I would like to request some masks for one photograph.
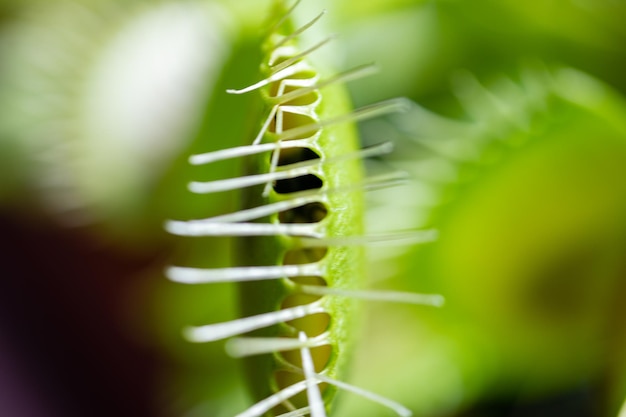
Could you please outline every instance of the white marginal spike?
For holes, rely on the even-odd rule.
[[[192,220],[190,221],[167,221],[165,225],[165,230],[174,235],[195,237],[208,236],[296,236],[318,239],[325,235],[319,229],[318,224],[312,223],[293,224],[283,223],[272,224],[270,223],[225,223],[202,220]]]
[[[379,144],[364,148],[357,152],[359,153],[362,158],[367,158],[387,154],[392,152],[394,148],[394,144],[391,142],[384,142]]]
[[[268,116],[262,126],[259,132],[253,141],[253,145],[259,145],[277,113],[279,105],[274,105],[270,111]],[[275,145],[271,143],[267,145]]]
[[[289,67],[295,64],[303,59],[308,55],[312,53],[328,43],[333,40],[336,36],[332,35],[304,51],[276,65],[271,67],[272,70],[277,73],[284,69]]]
[[[166,221],[165,228],[169,233],[180,236],[198,237],[207,236],[291,236],[297,239],[296,244],[302,247],[353,246],[359,246],[375,244],[407,244],[426,243],[435,241],[437,236],[436,231],[421,231],[363,236],[325,237],[322,225],[315,223],[241,223],[217,222],[210,220]]]
[[[276,148],[273,153],[271,159],[269,171],[271,173],[276,172],[276,169],[278,166],[282,141],[276,141]],[[272,190],[272,182],[268,182],[265,186],[261,197],[267,198]]]
[[[244,337],[229,339],[226,343],[225,347],[228,354],[233,357],[237,358],[270,353],[280,351],[284,351],[300,349],[305,346],[311,348],[326,345],[330,343],[328,339],[329,334],[327,332],[315,337],[307,339],[306,343],[302,343],[299,339],[283,337],[279,338]]]
[[[412,411],[401,404],[377,394],[355,386],[319,374],[315,374],[315,378],[322,382],[324,382],[335,386],[339,388],[353,393],[369,400],[380,404],[392,410],[400,416],[403,417],[410,417],[413,415]]]
[[[408,181],[409,175],[405,172],[401,171],[397,171],[388,174],[384,174],[368,177],[367,176],[363,184],[363,188],[367,190],[372,190],[391,187],[394,186],[404,184]]]
[[[384,142],[379,144],[357,150],[358,151],[350,152],[344,154],[335,156],[331,158],[327,158],[322,161],[317,159],[304,161],[284,166],[283,170],[287,171],[301,167],[305,167],[322,163],[324,165],[337,163],[355,159],[363,159],[371,157],[378,156],[390,153],[393,151],[394,146],[392,142]]]
[[[164,274],[172,281],[187,284],[193,284],[252,281],[278,279],[285,277],[318,276],[323,276],[322,266],[318,263],[310,263],[310,264],[266,266],[232,267],[228,268],[208,269],[175,266],[167,268]]]
[[[422,230],[420,231],[410,231],[382,234],[376,234],[360,236],[348,236],[326,237],[315,239],[302,238],[297,240],[297,244],[301,247],[307,247],[348,246],[362,246],[376,244],[412,244],[427,243],[435,241],[439,233],[435,230]]]
[[[308,407],[304,407],[278,416],[276,417],[300,417],[305,416],[310,414],[310,408]]]
[[[298,193],[294,193],[291,199],[252,208],[240,210],[235,212],[203,219],[201,221],[221,223],[228,223],[241,222],[253,220],[313,203],[317,202],[322,203],[326,202],[323,196],[331,194],[346,193],[356,190],[370,190],[389,187],[400,184],[405,183],[407,179],[407,174],[403,172],[396,172],[389,174],[384,174],[367,178],[362,182],[357,183],[346,186],[329,189],[328,188],[309,190]]]
[[[298,6],[300,4],[301,0],[296,0],[292,6],[289,9],[284,16],[283,16],[274,24],[269,32],[271,33],[277,31],[288,18],[292,15],[294,11]]]
[[[304,373],[307,390],[307,396],[311,413],[311,417],[326,417],[325,408],[317,382],[315,378],[315,372],[314,365],[309,348],[306,345],[308,339],[305,333],[301,331],[299,334],[299,341],[305,345],[300,350],[301,351],[302,367]]]
[[[304,32],[315,24],[321,17],[325,15],[327,11],[325,9],[313,19],[289,35],[285,37],[281,40],[274,46],[273,51],[279,48],[290,40],[295,38]],[[269,65],[273,65],[273,62],[270,62]]]
[[[258,402],[254,405],[243,412],[234,417],[262,417],[265,413],[286,400],[298,394],[306,389],[306,381],[301,381],[299,382],[287,387],[265,399]]]
[[[276,147],[276,143],[264,143],[230,148],[201,154],[192,155],[189,159],[189,163],[192,165],[201,165],[215,162],[217,161],[230,159],[262,153],[274,150]],[[295,148],[300,147],[309,147],[308,142],[293,140],[286,142],[281,142],[281,149]]]
[[[184,333],[186,338],[191,341],[199,343],[215,341],[242,334],[259,329],[318,313],[326,312],[319,302],[313,303],[275,311],[254,316],[246,317],[226,322],[196,327],[190,327],[186,329]]]
[[[239,189],[274,181],[299,177],[309,174],[313,174],[311,167],[320,164],[319,160],[304,165],[300,165],[294,168],[267,173],[240,177],[228,179],[205,182],[193,182],[189,183],[189,190],[195,193],[201,194],[205,194]]]
[[[279,71],[273,73],[268,77],[250,86],[246,87],[242,89],[229,89],[225,91],[229,94],[244,94],[256,90],[265,86],[269,84],[292,76],[303,70],[309,68],[303,64],[305,63],[296,63],[288,67],[284,68]]]
[[[397,303],[401,303],[439,307],[443,306],[445,300],[443,296],[436,294],[423,294],[407,292],[367,290],[355,290],[306,285],[299,285],[300,289],[307,294],[323,296],[328,295],[375,301],[383,301]]]
[[[240,210],[236,212],[204,219],[201,221],[220,223],[249,221],[299,207],[311,203],[324,201],[320,193],[326,194],[332,190],[322,191],[315,189],[315,193],[310,193],[294,198],[248,209]]]

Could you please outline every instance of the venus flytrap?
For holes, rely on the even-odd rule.
[[[187,328],[185,334],[190,341],[205,342],[237,337],[228,341],[227,350],[231,355],[244,358],[250,386],[258,402],[237,417],[251,417],[265,415],[310,415],[321,417],[332,411],[332,404],[337,390],[347,390],[391,409],[401,416],[412,415],[408,409],[386,398],[342,382],[352,349],[359,299],[440,306],[443,298],[434,295],[362,290],[366,261],[363,248],[371,241],[424,239],[423,232],[366,236],[363,230],[363,190],[393,185],[401,179],[395,174],[366,178],[362,166],[363,158],[387,153],[392,149],[388,143],[360,150],[353,122],[403,110],[406,106],[405,100],[392,100],[352,111],[342,83],[371,73],[371,66],[360,67],[338,75],[328,75],[315,58],[316,51],[328,43],[326,39],[303,51],[299,44],[301,35],[312,30],[324,13],[296,26],[294,12],[298,1],[288,10],[284,1],[276,1],[274,12],[276,20],[263,47],[265,59],[261,66],[262,79],[249,87],[227,90],[231,94],[260,93],[267,110],[250,144],[192,156],[191,164],[209,164],[223,159],[243,158],[246,174],[238,177],[189,183],[189,191],[201,194],[239,191],[243,202],[240,210],[204,219],[167,221],[165,229],[174,234],[184,236],[236,236],[237,267],[210,269],[174,266],[165,271],[172,281],[189,284],[228,282],[239,283],[242,318],[231,321]]]
[[[234,82],[230,94],[261,97],[265,112],[245,145],[192,156],[189,164],[211,168],[228,158],[244,161],[247,168],[234,178],[218,178],[219,167],[190,184],[191,191],[211,197],[220,193],[241,193],[241,208],[198,220],[167,222],[169,232],[185,236],[235,237],[238,246],[236,266],[210,269],[175,265],[166,271],[171,280],[185,284],[236,283],[241,288],[243,317],[235,321],[187,328],[186,337],[199,342],[229,337],[226,347],[231,356],[245,358],[258,403],[241,415],[273,414],[322,416],[332,412],[335,389],[358,392],[404,416],[410,412],[404,407],[339,381],[346,379],[347,357],[351,355],[360,300],[440,305],[442,297],[399,292],[363,290],[364,265],[371,265],[362,249],[369,244],[404,245],[410,261],[393,265],[417,275],[411,267],[426,259],[415,255],[408,244],[436,240],[434,231],[370,234],[362,231],[363,193],[373,189],[387,193],[404,178],[397,174],[367,177],[360,166],[364,159],[391,152],[387,144],[359,150],[351,125],[356,121],[408,108],[406,101],[392,101],[354,111],[346,100],[342,85],[376,71],[370,64],[334,75],[318,58],[331,44],[332,36],[303,41],[323,21],[325,13],[316,11],[303,21],[280,3],[276,8],[276,22],[268,38],[260,81],[246,88]],[[72,226],[104,221],[100,234],[110,234],[111,225],[124,235],[142,235],[142,245],[151,239],[143,223],[151,217],[161,218],[151,199],[153,188],[172,155],[180,150],[202,100],[202,85],[209,87],[227,58],[232,33],[219,18],[227,8],[240,11],[231,15],[236,25],[255,26],[263,0],[182,1],[172,0],[30,1],[16,21],[3,20],[2,60],[0,135],[17,144],[2,161],[15,160],[2,179],[4,185],[20,175],[41,204]],[[442,194],[453,209],[443,214],[445,241],[434,249],[443,279],[454,298],[480,314],[485,328],[502,329],[491,320],[508,316],[490,311],[515,306],[526,290],[538,304],[532,317],[552,314],[550,308],[568,297],[565,290],[541,299],[540,286],[519,284],[517,294],[499,283],[530,266],[541,268],[532,251],[516,258],[509,255],[526,243],[545,252],[558,268],[579,258],[548,251],[551,226],[564,224],[575,213],[573,225],[591,235],[616,227],[623,211],[610,209],[621,194],[624,171],[607,169],[623,154],[624,110],[620,100],[609,100],[608,90],[586,76],[566,70],[524,72],[519,83],[504,79],[485,88],[469,75],[459,76],[456,90],[472,123],[448,120],[416,107],[392,120],[401,130],[421,134],[415,141],[421,150],[409,164],[400,166],[423,180],[410,197],[422,204],[427,200],[416,192],[431,186],[433,206],[440,203]],[[561,183],[564,190],[573,182],[592,197],[568,199],[553,223],[545,213],[532,219],[534,229],[518,230],[494,244],[488,226],[470,228],[486,216],[500,220],[518,207],[484,211],[522,192],[524,182],[505,183],[488,198],[478,190],[509,157],[513,162],[532,157],[539,143],[560,141],[562,145],[544,148],[550,164],[570,174]],[[425,56],[401,41],[410,39],[439,40],[428,28],[424,32],[402,31],[394,38],[376,36],[391,57],[399,54],[388,45],[402,43],[407,61],[393,61],[398,72],[391,84],[406,89],[408,76],[414,85],[431,85],[421,74],[448,74],[438,58],[448,55],[482,61],[478,73],[493,63],[477,52],[495,49],[437,44]],[[576,20],[564,19],[566,32],[585,40],[585,33],[601,35],[597,52],[577,55],[595,74],[614,84],[621,76],[618,70],[601,73],[603,59],[612,67],[620,52],[620,37],[609,36],[612,27],[584,12]],[[508,327],[520,330],[498,342],[515,352],[508,364],[526,364],[517,349],[525,341],[568,339],[562,325],[536,337],[522,319]],[[529,212],[552,195],[572,197],[558,188],[545,192],[549,170],[534,172],[538,165],[518,171],[537,182],[525,199],[515,200]],[[410,363],[420,362],[411,354],[397,359],[407,371],[383,383],[414,411],[422,405],[400,389],[421,383]],[[569,357],[575,349],[543,349],[548,344],[535,346],[535,352],[551,352],[554,358],[535,381],[546,381],[549,375],[571,375],[583,361]],[[393,218],[407,230],[423,227],[406,196],[399,192],[382,203],[406,204],[406,218],[380,210],[375,219]],[[481,257],[476,242],[487,243],[490,264],[501,272],[484,275],[463,262]],[[542,13],[540,4],[511,2],[512,13],[520,18]],[[568,164],[570,145],[587,152],[575,165],[595,168],[582,177]],[[376,338],[401,342],[414,323],[409,319],[391,333],[376,333]],[[407,2],[377,1],[362,7],[388,11]],[[521,43],[502,37],[503,52],[516,53]],[[462,201],[464,193],[485,197],[479,208]],[[594,273],[588,294],[601,293],[602,280]],[[459,1],[437,6],[437,20],[445,21],[445,8]],[[598,209],[593,221],[577,209],[584,207]],[[582,135],[598,140],[596,146],[583,147]],[[484,303],[483,288],[490,288],[497,296]],[[226,129],[217,129],[211,148],[225,136]],[[355,2],[341,2],[346,14],[352,14]],[[572,48],[557,44],[565,62]],[[419,70],[418,62],[430,62],[432,71]],[[560,57],[556,48],[546,48],[549,58]],[[457,234],[462,225],[472,231],[464,238]],[[177,70],[164,78],[154,77],[171,68]],[[424,28],[410,17],[404,25]],[[613,268],[611,263],[599,262],[598,270]],[[520,30],[519,40],[528,38],[529,30]],[[490,13],[487,2],[477,15]],[[609,13],[616,24],[621,13]],[[370,33],[372,21],[362,25]],[[163,65],[149,65],[155,57]],[[129,241],[117,235],[119,245]],[[569,346],[584,346],[575,339]],[[451,25],[462,33],[464,25]]]

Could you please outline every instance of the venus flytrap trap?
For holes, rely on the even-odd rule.
[[[230,94],[260,93],[267,112],[250,144],[192,156],[191,164],[210,164],[221,160],[243,158],[246,173],[240,177],[189,183],[190,191],[200,194],[240,192],[243,207],[237,211],[205,219],[167,221],[166,230],[180,236],[224,236],[236,238],[238,266],[216,269],[172,266],[165,272],[172,281],[188,284],[227,282],[237,283],[240,291],[242,318],[227,322],[187,328],[184,335],[193,342],[208,342],[230,338],[226,349],[231,355],[245,358],[248,381],[258,402],[237,417],[272,415],[323,417],[331,410],[337,389],[351,392],[387,407],[402,417],[411,415],[411,411],[398,403],[341,381],[348,365],[359,310],[358,299],[439,306],[444,302],[440,296],[397,292],[362,290],[366,264],[364,248],[370,242],[430,240],[433,231],[393,233],[367,236],[363,232],[364,190],[392,186],[402,180],[402,175],[392,174],[366,178],[362,166],[362,159],[391,152],[390,143],[359,150],[354,122],[404,110],[408,104],[403,100],[391,100],[352,111],[342,84],[372,73],[372,66],[363,66],[331,77],[315,59],[315,52],[329,42],[330,37],[303,50],[299,44],[302,35],[313,30],[324,11],[298,26],[294,11],[299,2],[288,9],[284,1],[276,1],[274,11],[276,19],[263,46],[265,58],[261,66],[262,80],[248,87],[228,90]]]
[[[259,97],[265,112],[245,145],[192,156],[189,162],[206,176],[188,186],[215,204],[210,218],[168,222],[167,229],[176,235],[213,237],[220,254],[210,253],[207,265],[228,251],[220,244],[232,236],[237,243],[236,266],[210,269],[174,265],[166,271],[171,280],[184,284],[236,283],[242,294],[242,319],[185,329],[186,337],[199,343],[225,338],[228,354],[244,360],[257,403],[239,415],[247,417],[268,413],[290,416],[336,414],[335,390],[347,390],[377,402],[399,415],[440,413],[494,392],[494,384],[523,377],[528,386],[553,388],[607,366],[604,352],[588,341],[615,336],[596,330],[617,328],[602,300],[612,300],[610,279],[619,276],[623,245],[617,236],[624,213],[625,105],[598,82],[571,69],[524,71],[517,82],[505,78],[484,86],[466,73],[456,79],[455,89],[470,123],[447,119],[401,101],[392,101],[353,111],[341,85],[376,71],[370,64],[334,75],[318,57],[331,46],[332,37],[303,40],[324,22],[324,13],[316,11],[305,19],[278,2],[258,83],[245,88],[233,81],[229,94]],[[0,199],[7,198],[6,183],[21,196],[23,189],[32,188],[22,207],[38,204],[70,226],[104,223],[94,234],[117,246],[146,248],[157,233],[145,225],[163,217],[151,198],[164,170],[194,129],[194,117],[211,91],[225,92],[217,73],[241,76],[236,65],[256,59],[232,47],[254,27],[264,0],[27,0],[11,4],[16,13],[1,18],[0,135],[3,172]],[[546,44],[539,56],[581,66],[612,84],[624,86],[617,62],[623,54],[619,7],[597,12],[615,1],[578,1],[586,9],[568,12],[571,2],[485,2],[465,11],[469,2],[440,2],[428,12],[402,1],[345,2],[338,6],[349,16],[341,24],[354,25],[353,15],[393,11],[394,16],[381,16],[396,32],[381,24],[372,42],[373,20],[358,24],[361,51],[385,50],[396,75],[368,90],[386,96],[390,85],[417,98],[461,64],[479,73],[491,72],[496,61],[505,64],[514,55],[535,55],[535,44]],[[364,381],[374,391],[385,389],[400,404],[345,383],[363,300],[439,305],[441,297],[413,293],[363,290],[366,268],[383,277],[363,248],[375,243],[402,245],[408,256],[399,263],[395,246],[389,276],[423,277],[451,297],[450,322],[480,323],[477,340],[497,346],[504,359],[494,378],[494,367],[464,367],[466,382],[441,364],[440,343],[421,351],[426,332],[416,332],[418,316],[379,310],[374,342],[391,341],[397,349],[373,349],[367,359],[384,357],[384,381]],[[400,173],[368,177],[361,168],[366,159],[391,152],[389,143],[358,150],[353,122],[389,113],[393,124],[412,137],[419,150],[399,167],[420,179],[408,193],[392,187],[407,180]],[[372,189],[387,208],[392,200],[395,210],[374,212],[374,221],[411,230],[433,225],[422,220],[433,213],[443,239],[421,256],[410,244],[436,239],[435,231],[370,234],[362,226]],[[518,34],[473,40],[467,25],[482,29],[489,15],[488,32],[505,26]],[[224,140],[234,119],[224,116],[223,126],[211,125],[208,148]],[[222,161],[243,161],[247,168],[234,178],[218,177]],[[164,193],[188,214],[199,207],[167,186]],[[225,193],[242,195],[240,209],[220,211]],[[464,361],[476,360],[478,348],[470,342],[460,344]],[[431,408],[415,391],[427,397],[438,389],[443,401]],[[379,416],[381,410],[366,403],[358,417]],[[560,274],[568,278],[552,288],[542,276]],[[435,28],[441,21],[460,35],[451,37]],[[228,386],[221,367],[209,376]],[[564,12],[557,23],[545,7]],[[229,114],[209,108],[213,120]],[[238,51],[248,59],[228,61]],[[545,319],[541,331],[529,325]],[[402,55],[389,46],[402,44]],[[512,214],[522,221],[511,227]]]

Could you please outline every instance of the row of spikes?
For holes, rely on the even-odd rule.
[[[287,200],[206,219],[185,221],[168,221],[165,227],[170,233],[183,236],[251,236],[266,235],[289,236],[296,247],[312,247],[340,245],[363,245],[380,241],[427,242],[437,238],[433,230],[409,232],[391,235],[327,238],[318,224],[263,224],[247,222],[272,214],[303,206],[319,199],[321,194],[348,191],[345,189],[304,191],[294,194]],[[409,416],[412,412],[401,405],[372,393],[314,372],[309,349],[329,343],[325,333],[310,339],[303,331],[298,338],[260,338],[242,337],[229,340],[227,350],[230,355],[238,357],[300,349],[303,366],[294,371],[303,373],[305,379],[278,392],[252,406],[236,417],[259,417],[274,407],[306,389],[310,406],[281,415],[287,417],[310,414],[314,417],[325,417],[324,405],[317,385],[323,382],[357,394],[391,408],[400,416]],[[278,132],[277,143],[260,143],[282,105],[331,84],[343,82],[370,74],[374,66],[364,66],[268,99],[275,104],[252,145],[238,147],[192,156],[189,163],[197,165],[273,151],[307,146],[306,140],[299,139],[304,135],[312,134],[326,126],[365,119],[406,109],[406,100],[392,100],[363,108],[348,114]],[[170,280],[187,284],[226,282],[237,282],[305,276],[324,276],[325,267],[323,259],[311,264],[204,269],[174,266],[167,269],[166,274]],[[270,173],[206,182],[191,182],[188,187],[192,192],[203,194],[231,190],[288,179],[315,173],[320,164],[332,164],[351,159],[361,159],[390,152],[391,145],[386,143],[332,159],[299,162],[278,168],[274,162]],[[196,342],[209,342],[241,335],[259,329],[325,311],[321,300],[311,303],[222,323],[187,328],[184,332],[188,340]],[[321,296],[338,296],[362,299],[439,306],[443,304],[442,296],[388,291],[371,291],[331,288],[315,285],[294,284],[303,293]],[[249,87],[239,90],[228,90],[229,93],[239,94],[249,92],[275,82],[282,82],[302,70],[301,60],[327,42],[327,40],[277,65],[269,77]],[[391,186],[403,181],[404,175],[393,174],[373,178],[346,188],[368,189]],[[277,44],[277,48],[311,27],[323,13]]]

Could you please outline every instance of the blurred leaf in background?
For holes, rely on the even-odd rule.
[[[441,292],[447,297],[446,308],[436,313],[395,313],[384,307],[373,307],[371,333],[378,335],[362,354],[369,358],[389,354],[393,361],[380,364],[376,372],[394,374],[394,379],[371,381],[369,387],[389,395],[404,393],[404,401],[425,415],[580,416],[615,415],[624,393],[623,322],[620,297],[624,294],[624,144],[624,34],[615,17],[624,15],[624,2],[465,2],[441,1],[372,16],[378,36],[370,45],[384,45],[383,33],[390,37],[381,67],[399,75],[376,88],[360,89],[354,96],[381,97],[389,93],[409,95],[421,104],[405,115],[368,123],[364,130],[366,141],[391,136],[399,145],[395,164],[415,175],[412,194],[405,189],[385,198],[414,212],[412,225],[437,228],[441,233],[437,243],[410,251],[395,280],[398,287]],[[353,45],[361,43],[368,24],[358,22]],[[408,72],[415,74],[405,88],[402,84]],[[366,407],[358,407],[358,415],[368,415]],[[389,218],[382,209],[377,219]],[[571,68],[583,69],[596,79]],[[411,60],[422,53],[423,61]]]
[[[3,384],[20,379],[19,395],[3,395],[0,408],[11,415],[180,415],[206,398],[206,384],[225,390],[237,380],[234,360],[212,370],[213,365],[224,363],[223,356],[195,348],[181,340],[180,329],[198,317],[215,311],[233,315],[235,306],[219,294],[229,293],[227,288],[189,291],[166,283],[161,270],[181,252],[180,261],[197,259],[227,265],[229,247],[222,242],[202,242],[187,249],[161,231],[166,217],[204,216],[234,201],[191,197],[185,188],[192,175],[208,175],[187,169],[186,157],[192,149],[205,151],[244,141],[249,102],[245,99],[233,100],[223,93],[227,87],[250,81],[257,73],[258,34],[268,2],[156,1],[58,1],[2,2],[0,37],[0,138],[2,179],[1,183],[4,274],[1,288],[3,360],[14,365]],[[226,172],[238,167],[219,166]],[[181,378],[195,383],[178,383]]]

